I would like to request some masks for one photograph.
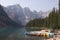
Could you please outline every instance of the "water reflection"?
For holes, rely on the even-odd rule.
[[[12,39],[17,39],[25,37],[25,32],[26,32],[25,28],[4,28],[0,29],[0,38],[1,40],[4,39],[4,40],[7,39],[7,40]]]

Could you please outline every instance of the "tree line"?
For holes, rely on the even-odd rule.
[[[26,24],[26,27],[40,27],[51,28],[56,29],[60,29],[60,13],[59,12],[60,10],[56,10],[54,7],[53,9],[50,13],[48,17],[45,18],[41,18],[35,19],[31,21]]]

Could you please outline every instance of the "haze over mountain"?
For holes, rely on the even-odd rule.
[[[44,17],[48,16],[49,13],[47,12],[42,12],[44,11],[37,12],[36,10],[32,11],[27,7],[23,8],[18,4],[16,5],[12,5],[5,7],[4,8],[4,9],[10,18],[18,23],[20,23],[20,21],[23,25],[27,25],[25,24],[31,20],[38,18],[46,18]]]

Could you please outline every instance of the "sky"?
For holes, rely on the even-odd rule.
[[[58,8],[58,0],[0,0],[0,4],[6,7],[6,6],[18,4],[23,8],[25,7],[29,7],[33,12],[33,10],[42,11],[47,11],[52,9],[55,8],[53,7]]]

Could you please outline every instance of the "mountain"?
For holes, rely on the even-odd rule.
[[[25,15],[24,15],[22,7],[18,4],[19,5],[16,5],[5,7],[5,9],[4,9],[10,18],[20,24],[20,22],[23,24],[25,24]]]
[[[38,12],[36,10],[32,11],[27,7],[26,7],[23,9],[25,14],[29,19],[33,19],[40,18],[40,16]]]
[[[37,12],[36,10],[32,11],[27,7],[22,8],[19,4],[15,5],[12,5],[5,7],[4,8],[5,11],[12,20],[20,24],[20,21],[23,25],[27,25],[25,24],[31,20],[38,18],[45,18],[48,14],[48,12],[42,12],[44,11]]]
[[[31,10],[27,7],[26,7],[23,9],[25,14],[28,18],[33,18],[33,15],[31,14],[33,14]]]
[[[39,11],[40,17],[41,18],[43,18],[48,17],[51,11],[52,10],[49,10],[45,12],[41,11]]]
[[[41,17],[40,13],[35,10],[34,9],[33,14],[34,19],[37,18],[41,18]]]
[[[13,21],[8,17],[7,13],[3,10],[3,6],[0,5],[0,27],[22,27],[22,26],[21,22],[20,24],[18,24],[14,21]]]

